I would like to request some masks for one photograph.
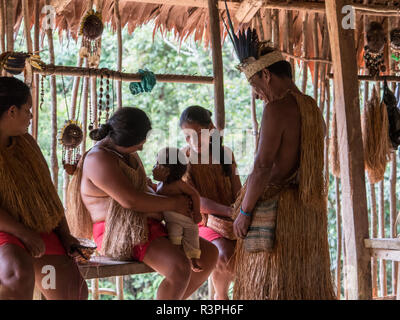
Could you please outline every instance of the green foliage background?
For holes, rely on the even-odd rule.
[[[138,107],[147,113],[156,132],[151,135],[140,154],[147,173],[151,177],[151,169],[154,164],[157,151],[168,144],[176,143],[180,148],[184,143],[184,138],[178,127],[179,115],[189,105],[200,105],[213,111],[213,87],[209,85],[158,83],[151,93],[134,96],[129,92],[129,83],[123,82],[123,106]],[[152,40],[153,26],[151,23],[139,28],[131,35],[123,29],[123,72],[137,72],[139,68],[147,68],[157,74],[184,74],[212,76],[211,50],[189,40],[181,44],[168,33],[164,38],[158,31]],[[243,168],[252,164],[254,148],[254,137],[250,135],[246,141],[242,140],[245,132],[251,133],[252,129],[250,106],[250,87],[244,76],[234,67],[237,63],[231,44],[226,40],[223,46],[226,121],[225,144],[233,149],[239,166]],[[125,299],[155,299],[156,290],[162,279],[157,273],[124,277]],[[49,76],[44,80],[45,88],[45,103],[40,111],[39,126],[39,143],[48,162],[50,157],[51,134],[50,93]],[[55,33],[55,45],[56,65],[76,66],[80,44],[64,36],[62,43]],[[67,107],[71,106],[72,77],[57,77],[58,113],[58,129],[67,119]],[[328,229],[333,277],[335,273],[337,240],[334,179],[331,177],[329,197],[329,222]],[[100,67],[116,70],[117,52],[117,37],[110,29],[106,27],[102,40],[102,53]],[[207,299],[207,282],[190,298],[195,299]],[[58,147],[59,171],[59,193],[62,198],[63,175],[61,168],[61,148]],[[26,51],[21,30],[16,40],[16,51]],[[115,279],[101,279],[100,287],[115,288]],[[41,55],[43,61],[49,62],[47,41],[45,38]],[[385,191],[386,225],[389,226],[389,193]],[[257,101],[257,117],[260,121],[262,111],[262,103]],[[308,80],[307,94],[313,96],[312,80]],[[296,68],[296,79],[299,87],[301,77],[300,68]],[[113,299],[109,296],[101,296],[101,299]],[[242,175],[240,179],[245,180],[246,175]],[[92,145],[88,140],[88,148]],[[392,264],[388,264],[389,272]],[[79,111],[78,118],[82,117]]]

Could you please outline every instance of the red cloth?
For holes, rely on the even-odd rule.
[[[59,238],[55,232],[51,232],[49,233],[40,233],[40,235],[45,244],[46,249],[45,251],[45,255],[66,255],[66,252]],[[24,249],[26,249],[24,245],[18,238],[13,235],[4,232],[0,232],[0,246],[7,244],[14,244]]]
[[[208,227],[206,227],[202,225],[199,224],[199,236],[211,242],[217,239],[222,238],[223,238],[223,236],[217,232]]]
[[[167,231],[164,225],[159,221],[155,219],[151,218],[147,219],[148,227],[148,240],[145,244],[134,246],[132,254],[132,258],[139,261],[143,261],[145,255],[148,247],[153,240],[160,237],[167,236]],[[105,221],[101,221],[103,222],[98,222],[93,225],[93,237],[99,251],[101,249],[102,242],[105,229]]]

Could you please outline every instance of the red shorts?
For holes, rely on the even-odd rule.
[[[223,236],[217,232],[208,227],[206,227],[202,225],[199,224],[199,236],[211,242],[217,239],[222,238],[223,238]]]
[[[41,238],[44,242],[46,248],[45,251],[45,255],[66,255],[66,252],[59,238],[54,231],[49,233],[40,233]],[[26,249],[23,243],[15,236],[5,232],[0,232],[0,246],[7,244],[13,244],[18,246],[24,249]]]
[[[159,221],[155,219],[151,218],[147,219],[148,227],[148,240],[146,243],[139,245],[133,247],[132,258],[139,261],[143,261],[145,255],[148,247],[153,240],[160,237],[167,236],[167,231],[164,225]],[[103,222],[98,222],[93,225],[93,237],[99,251],[101,249],[102,242],[105,229],[105,221],[101,221]]]

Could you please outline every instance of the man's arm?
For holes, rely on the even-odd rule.
[[[269,104],[264,110],[261,125],[260,139],[257,154],[255,158],[253,170],[249,176],[247,182],[247,189],[242,204],[243,211],[247,213],[252,213],[257,201],[264,191],[266,185],[277,154],[281,143],[283,132],[283,120],[280,113],[279,104]],[[244,238],[251,220],[250,217],[247,217],[242,214],[239,214],[234,223],[234,230],[237,236]]]
[[[118,160],[108,153],[103,151],[99,151],[86,157],[84,166],[87,171],[87,176],[93,184],[119,203],[122,207],[145,213],[162,211],[166,210],[184,213],[189,212],[189,201],[183,196],[166,197],[136,190],[128,179],[123,173],[119,166]]]

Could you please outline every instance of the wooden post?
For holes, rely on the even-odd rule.
[[[118,46],[117,67],[117,71],[121,72],[122,70],[122,56],[123,52],[122,35],[121,21],[119,5],[119,0],[115,0],[114,3],[114,15],[115,19],[117,36]],[[122,84],[121,80],[116,82],[117,88],[116,92],[117,98],[117,109],[123,108],[122,107]]]
[[[6,51],[5,35],[6,23],[5,11],[4,0],[0,0],[0,38],[0,44],[2,53]]]
[[[84,77],[83,82],[83,92],[82,94],[83,98],[82,105],[82,119],[81,117],[83,136],[83,140],[81,146],[81,155],[83,155],[86,151],[86,142],[88,126],[88,101],[89,83],[89,79],[88,77]],[[86,59],[85,63],[88,64],[87,59]]]
[[[282,49],[280,47],[279,26],[279,10],[274,10],[273,13],[273,18],[272,16],[273,22],[272,28],[273,32],[273,41],[274,47],[278,49],[278,50]]]
[[[91,280],[91,286],[92,300],[99,300],[99,279],[96,278]]]
[[[6,32],[7,46],[6,44],[7,51],[13,51],[14,47],[14,33],[15,13],[15,9],[16,1],[10,0],[6,0],[5,4],[6,18]]]
[[[124,277],[122,276],[117,276],[116,279],[116,287],[117,299],[120,300],[124,300],[124,292],[123,290],[124,286],[123,281]]]
[[[396,191],[397,173],[397,165],[396,152],[393,152],[391,156],[392,156],[391,166],[390,187],[390,237],[395,239],[396,235],[396,227],[397,205],[396,207],[397,201]],[[396,271],[397,267],[397,263],[393,261],[392,264],[392,272],[391,276],[392,284],[392,294],[395,294],[397,282]]]
[[[307,32],[308,18],[308,13],[304,13],[303,24],[303,56],[306,57],[308,56],[308,48],[307,50],[308,42],[308,36]],[[305,60],[302,63],[303,70],[302,71],[302,89],[301,89],[303,93],[306,93],[307,85],[308,68],[308,64]]]
[[[339,189],[340,182],[339,178],[335,177],[336,200],[336,218],[337,240],[337,246],[336,269],[336,275],[337,299],[340,300],[341,294],[341,264],[342,242],[342,230],[341,215],[340,192],[340,187]]]
[[[384,195],[384,180],[382,180],[379,184],[380,201],[379,202],[379,238],[385,238],[385,218]],[[386,261],[382,259],[380,259],[379,264],[379,274],[380,292],[382,297],[388,296],[387,295],[387,280],[386,265]]]
[[[318,32],[318,15],[316,12],[313,17],[312,34],[313,43],[314,51],[314,55],[315,57],[319,57],[319,53]],[[314,98],[317,102],[318,100],[318,90],[319,70],[319,63],[315,61],[314,66],[314,76],[313,80]]]
[[[345,241],[347,255],[346,259],[349,299],[371,299],[371,277],[370,254],[364,245],[364,239],[368,238],[368,221],[365,183],[364,160],[362,140],[359,101],[358,90],[347,90],[347,88],[358,88],[357,72],[358,72],[354,42],[354,29],[342,29],[342,19],[344,15],[341,13],[342,7],[347,3],[343,0],[326,0],[325,4],[333,64],[335,92],[335,101],[337,108],[337,121],[339,136],[339,149],[343,203],[342,210]]]
[[[57,95],[56,80],[56,76],[52,75],[50,79],[51,101],[51,125],[52,131],[50,156],[52,179],[55,186],[56,190],[58,190],[58,174],[59,170],[57,156]],[[54,46],[53,41],[52,29],[49,24],[47,31],[46,29],[47,34],[50,62],[51,64],[55,64]],[[46,5],[50,5],[50,0],[46,0]]]
[[[215,290],[212,279],[212,277],[211,275],[208,279],[208,299],[210,300],[214,300]]]
[[[371,208],[371,237],[373,238],[377,238],[377,230],[378,232],[377,223],[377,215],[376,196],[375,185],[371,183],[370,184]],[[371,264],[372,284],[372,296],[377,298],[378,294],[378,263],[376,258],[372,256],[371,260]]]
[[[34,74],[34,96],[32,112],[33,116],[32,123],[32,135],[37,141],[38,135],[38,131],[39,109],[39,101],[40,97],[39,88],[40,84],[39,83],[39,74]],[[33,49],[35,53],[38,53],[40,44],[39,45],[40,23],[39,21],[41,8],[40,7],[40,0],[35,0],[34,13],[34,36]]]
[[[210,28],[209,28],[212,47],[213,72],[214,76],[214,91],[215,115],[216,125],[218,130],[223,130],[225,126],[225,118],[224,95],[223,70],[222,54],[221,43],[220,20],[219,21],[218,0],[208,0],[209,16],[209,20]]]
[[[24,33],[27,45],[27,47],[28,53],[32,53],[33,49],[32,40],[30,32],[31,22],[30,24],[30,19],[31,13],[29,10],[29,1],[27,0],[23,0],[22,2],[22,6],[24,21]]]

